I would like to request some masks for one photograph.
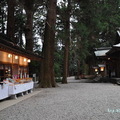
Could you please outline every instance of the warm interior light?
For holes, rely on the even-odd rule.
[[[32,62],[30,61],[32,60],[28,59],[28,63]]]
[[[8,54],[8,58],[11,58],[13,56],[10,54]]]
[[[15,56],[15,59],[18,59],[18,56]]]
[[[28,59],[24,58],[24,62],[28,61],[26,60]]]
[[[107,59],[110,60],[110,58]]]
[[[99,71],[97,70],[99,69],[95,68],[95,72]]]
[[[104,67],[102,67],[101,66],[100,71],[104,71]]]

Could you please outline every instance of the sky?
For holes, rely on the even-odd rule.
[[[58,4],[60,2],[63,2],[63,0],[57,0]]]

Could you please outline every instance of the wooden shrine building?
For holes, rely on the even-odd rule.
[[[14,43],[5,39],[4,37],[0,37],[0,81],[8,77],[18,78],[27,77],[27,75],[29,75],[28,63],[32,60],[36,60],[39,61],[43,58],[38,55],[37,55],[30,51],[28,51],[20,47]]]
[[[23,94],[25,92],[27,93],[33,89],[34,85],[33,79],[29,77],[29,62],[31,62],[31,60],[41,61],[42,57],[30,51],[28,51],[20,47],[16,44],[14,42],[10,41],[4,37],[0,36],[0,100],[4,99],[10,96],[12,96],[14,95],[16,99],[16,95],[20,93]]]

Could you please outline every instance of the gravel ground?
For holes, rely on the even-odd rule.
[[[69,84],[59,84],[59,87],[55,88],[50,88],[44,89],[39,93],[27,99],[7,108],[1,111],[0,112],[0,120],[120,120],[120,86],[115,85],[110,83],[92,83],[84,82],[84,80],[83,79],[80,83],[79,80],[69,80]]]

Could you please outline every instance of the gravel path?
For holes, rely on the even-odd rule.
[[[1,111],[0,112],[0,120],[120,120],[120,86],[115,85],[108,83],[84,83],[84,80],[81,81],[83,82],[79,82],[79,80],[77,80],[72,83],[73,80],[69,80],[70,84],[59,84],[60,87],[56,88],[44,89],[39,93],[27,99],[7,108]]]

